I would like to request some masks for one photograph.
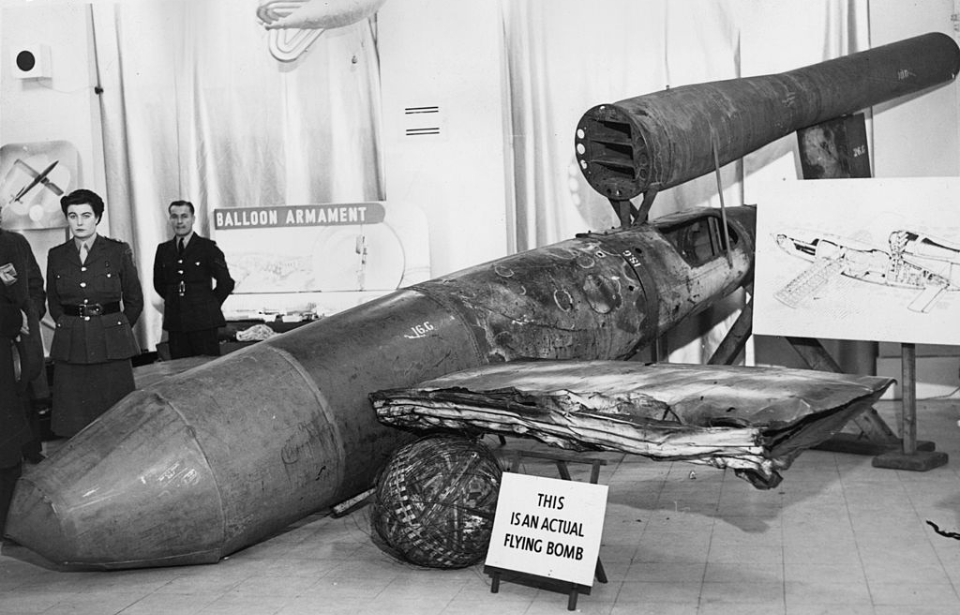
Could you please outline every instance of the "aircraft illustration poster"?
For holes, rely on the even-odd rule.
[[[284,204],[243,207],[215,208],[212,213],[212,236],[226,255],[237,287],[222,307],[228,318],[259,318],[264,310],[293,314],[306,311],[327,315],[406,285],[429,279],[430,262],[426,216],[419,207],[406,203],[370,201],[317,204]]]
[[[72,143],[65,141],[46,141],[30,143],[11,143],[0,146],[0,205],[3,209],[4,227],[10,229],[39,229],[63,227],[67,224],[60,208],[60,197],[74,189],[77,183],[80,166],[79,154]]]
[[[960,341],[960,178],[827,179],[789,181],[769,186],[758,197],[754,333],[803,337],[959,345]]]

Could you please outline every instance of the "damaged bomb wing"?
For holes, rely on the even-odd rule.
[[[599,361],[539,361],[476,368],[430,380],[412,388],[380,391],[371,395],[379,419],[386,424],[414,430],[450,429],[475,433],[492,433],[530,437],[563,449],[623,452],[660,460],[679,460],[731,469],[760,489],[774,488],[799,453],[826,440],[873,403],[893,383],[892,379],[783,368],[738,367]]]

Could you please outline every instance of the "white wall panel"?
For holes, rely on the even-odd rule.
[[[378,14],[378,47],[380,51],[383,125],[382,136],[386,201],[412,204],[425,210],[430,228],[431,274],[437,276],[506,255],[508,250],[508,211],[513,187],[508,184],[506,77],[504,73],[502,22],[499,2],[476,2],[469,0],[394,0],[385,4]]]

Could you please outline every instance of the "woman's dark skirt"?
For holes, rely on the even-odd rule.
[[[94,364],[76,364],[56,361],[54,367],[51,418],[51,429],[57,436],[70,437],[76,434],[135,388],[131,361],[127,359]]]

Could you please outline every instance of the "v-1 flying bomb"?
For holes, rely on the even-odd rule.
[[[406,288],[150,385],[129,395],[19,481],[8,519],[6,535],[55,562],[109,568],[210,563],[265,538],[294,521],[366,490],[390,454],[413,436],[379,423],[368,397],[373,391],[404,387],[459,370],[518,359],[625,359],[691,314],[702,310],[751,279],[754,248],[754,209],[745,207],[689,211],[603,233],[589,233]],[[578,131],[582,166],[593,185],[613,200],[626,200],[656,184],[667,188],[714,168],[701,158],[731,160],[797,126],[797,107],[816,106],[802,121],[814,122],[952,79],[960,63],[960,51],[948,36],[929,35],[855,55],[851,65],[879,78],[868,83],[839,69],[842,59],[803,69],[810,79],[771,76],[777,87],[762,88],[742,80],[671,90],[683,99],[671,102],[663,93],[650,95],[656,104],[641,114],[614,105],[590,114]],[[664,125],[665,142],[639,135],[644,115],[675,117],[676,128]],[[828,89],[835,104],[813,103],[816,87]]]

